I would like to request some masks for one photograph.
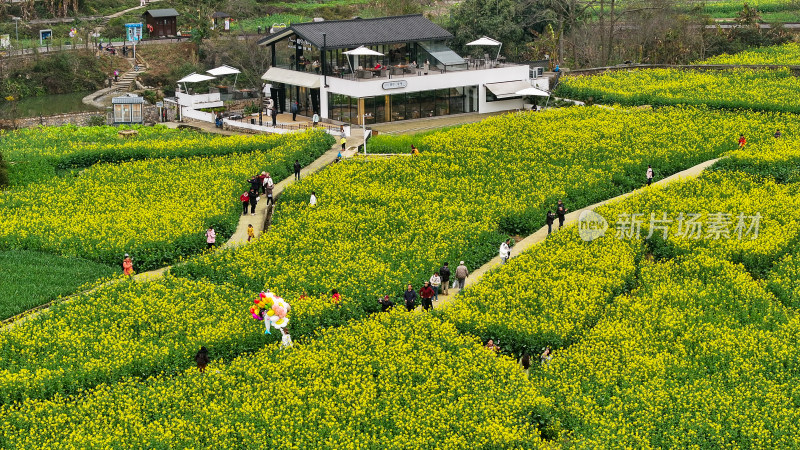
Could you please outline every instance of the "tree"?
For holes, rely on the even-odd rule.
[[[484,35],[500,41],[504,44],[502,49],[505,54],[511,56],[516,56],[525,49],[525,44],[528,40],[522,27],[517,12],[518,3],[514,0],[465,0],[457,5],[453,11],[450,23],[448,28],[454,36],[453,46],[455,50],[463,52],[467,50],[465,44]]]
[[[523,0],[520,9],[521,25],[529,30],[534,30],[538,33],[543,32],[550,38],[554,38],[557,44],[558,53],[557,58],[558,64],[564,64],[564,35],[581,26],[581,25],[598,0]]]

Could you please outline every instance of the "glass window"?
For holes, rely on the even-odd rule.
[[[142,105],[140,104],[138,105],[131,105],[132,117],[131,123],[132,122],[141,122],[142,120]]]
[[[122,105],[121,104],[118,104],[114,105],[114,121],[117,122],[123,122],[124,120]]]
[[[450,115],[449,99],[450,89],[440,89],[435,91],[436,99],[435,116]]]
[[[406,113],[406,93],[398,94],[391,95],[391,121],[405,120],[407,118]]]
[[[421,117],[433,117],[435,114],[435,91],[424,91],[420,93],[420,113]]]

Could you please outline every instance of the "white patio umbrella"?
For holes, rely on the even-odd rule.
[[[466,44],[468,46],[498,46],[497,54],[495,60],[499,57],[499,54],[502,47],[502,43],[501,42],[485,36]]]
[[[550,93],[535,87],[529,87],[531,88],[526,88],[519,91],[515,92],[516,95],[525,96],[536,96],[549,97]]]
[[[235,89],[236,83],[238,79],[238,75],[241,71],[233,67],[227,65],[223,65],[209,70],[206,72],[213,76],[222,76],[226,75],[235,74],[236,75],[234,83],[234,91]]]
[[[384,56],[384,54],[367,48],[362,45],[355,49],[343,52],[343,54],[355,56],[356,66],[358,66],[358,56]],[[353,68],[351,64],[351,72],[353,72]],[[349,64],[349,57],[348,62]]]
[[[211,80],[216,77],[195,73],[191,73],[193,74],[188,75],[177,81],[177,83],[184,83],[184,89],[188,94],[188,90],[186,88],[186,83],[196,83]]]

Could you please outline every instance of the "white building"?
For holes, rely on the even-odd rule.
[[[444,44],[454,36],[420,14],[372,19],[361,19],[294,24],[262,39],[260,44],[271,48],[272,66],[262,78],[272,83],[270,93],[281,113],[291,111],[291,103],[298,101],[299,113],[310,116],[316,112],[322,117],[354,124],[368,124],[472,112],[483,113],[523,108],[523,99],[516,92],[532,86],[545,90],[549,87],[547,78],[531,79],[529,66],[503,63],[494,59],[498,47],[479,48],[481,57],[461,57]],[[373,52],[372,56],[356,56],[345,53],[363,46]]]

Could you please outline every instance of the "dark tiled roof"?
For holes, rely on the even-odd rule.
[[[165,9],[154,9],[145,11],[142,15],[149,14],[150,16],[155,18],[179,16],[178,12],[175,9],[169,8]]]
[[[260,44],[268,44],[286,35],[285,31],[291,30],[301,38],[307,40],[317,47],[323,47],[323,33],[327,33],[326,42],[327,48],[349,48],[364,45],[385,44],[407,42],[450,39],[454,37],[449,32],[420,15],[407,15],[370,19],[361,19],[314,22],[295,24],[286,29],[262,39]]]

